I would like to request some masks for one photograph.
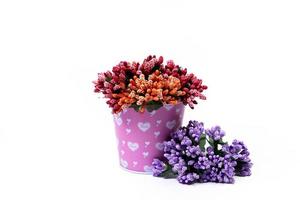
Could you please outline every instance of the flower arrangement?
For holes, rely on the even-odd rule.
[[[186,68],[183,68],[177,65],[171,60],[164,64],[162,55],[158,58],[154,55],[149,55],[143,62],[143,63],[122,61],[117,65],[112,68],[112,71],[103,72],[98,74],[98,79],[93,82],[95,86],[94,92],[104,94],[104,97],[108,99],[106,103],[112,108],[113,113],[118,113],[130,106],[139,112],[144,112],[145,110],[152,111],[158,109],[164,104],[177,104],[181,102],[185,105],[189,105],[192,109],[196,103],[197,105],[196,97],[204,100],[207,98],[201,93],[208,88],[207,86],[202,84],[202,80],[197,78],[193,73],[188,74]]]
[[[187,126],[181,126],[184,110],[184,105],[188,105],[193,109],[198,99],[205,100],[203,93],[208,87],[202,84],[202,80],[197,78],[193,73],[187,73],[187,69],[175,64],[171,59],[164,64],[163,56],[158,57],[149,55],[142,63],[122,61],[109,71],[98,74],[98,79],[94,81],[94,92],[103,94],[112,110],[114,117],[120,161],[122,167],[135,172],[151,172],[155,177],[176,178],[181,184],[192,184],[198,182],[234,183],[234,176],[250,176],[252,164],[249,151],[242,141],[235,140],[230,144],[222,140],[226,134],[218,125],[206,130],[202,122],[190,121]],[[145,110],[149,111],[141,115]]]
[[[239,176],[250,176],[252,164],[249,155],[250,153],[242,141],[234,140],[231,145],[223,141],[223,137],[225,136],[225,132],[218,126],[213,127],[205,130],[203,122],[189,121],[188,125],[179,129],[171,134],[171,139],[164,142],[164,153],[162,159],[154,159],[152,165],[153,175],[156,176],[168,178],[177,177],[178,182],[185,184],[191,184],[197,182],[207,182],[230,183],[234,183],[234,175]]]

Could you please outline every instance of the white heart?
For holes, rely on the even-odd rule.
[[[128,167],[128,162],[126,160],[120,159],[120,162],[123,167],[126,168]]]
[[[144,171],[147,172],[152,172],[152,167],[150,166],[145,165],[144,167]]]
[[[149,155],[149,152],[143,152],[144,159],[145,158]]]
[[[121,125],[123,121],[122,120],[121,118],[116,116],[115,119],[116,124],[119,126]]]
[[[131,119],[127,119],[127,124],[128,126],[131,121]]]
[[[173,121],[169,121],[166,123],[166,127],[169,129],[173,129],[174,128],[176,124],[176,120],[171,120]]]
[[[149,147],[150,142],[148,141],[146,141],[145,144],[145,149],[148,145]]]
[[[159,150],[161,150],[159,151],[163,150],[164,146],[164,144],[162,143],[156,143],[155,147]]]
[[[157,137],[161,134],[159,133],[161,132],[157,131],[155,132],[154,133],[155,137]]]
[[[170,104],[165,104],[164,106],[169,112],[174,106]]]
[[[139,163],[137,161],[133,161],[133,167],[134,167]]]
[[[127,144],[129,149],[132,151],[136,151],[139,147],[139,144],[137,143],[132,142],[128,142]]]
[[[122,143],[124,146],[126,142],[123,140]]]
[[[157,120],[156,123],[159,124],[160,124],[162,120]]]
[[[155,110],[151,112],[150,113],[151,118],[154,114],[155,116],[156,111]]]
[[[146,123],[139,122],[138,125],[138,127],[141,131],[146,132],[151,126],[149,122],[144,122]]]
[[[120,151],[123,156],[125,153],[125,152],[126,151],[122,150]]]
[[[131,129],[126,129],[127,134],[131,133]]]
[[[176,111],[176,113],[179,113],[181,109],[177,108]]]

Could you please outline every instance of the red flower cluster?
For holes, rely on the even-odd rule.
[[[197,78],[194,74],[187,74],[187,69],[184,69],[175,64],[172,60],[168,61],[166,65],[163,64],[163,57],[156,58],[156,56],[148,56],[143,62],[142,64],[135,62],[130,63],[125,61],[122,61],[117,65],[113,67],[112,72],[110,71],[98,74],[98,79],[92,82],[95,84],[95,93],[104,93],[104,97],[108,99],[107,104],[113,109],[113,113],[117,113],[129,107],[132,107],[141,112],[142,112],[146,109],[150,110],[158,108],[164,104],[176,104],[180,102],[193,108],[197,101],[194,99],[199,98],[204,100],[207,98],[201,93],[208,87],[202,84],[202,80]]]

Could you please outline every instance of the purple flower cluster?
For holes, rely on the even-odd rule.
[[[166,170],[166,164],[158,159],[154,159],[152,164],[153,168],[152,167],[153,175],[154,176],[159,176],[162,172]]]
[[[230,145],[222,140],[226,133],[218,126],[213,127],[205,130],[203,122],[194,121],[190,121],[186,127],[183,126],[171,134],[170,140],[164,142],[164,159],[154,159],[153,164],[153,175],[163,177],[169,176],[172,173],[180,183],[186,184],[190,184],[198,182],[234,183],[234,175],[241,176],[247,176],[251,175],[251,170],[252,164],[249,155],[249,151],[243,142],[236,140]]]
[[[221,139],[225,136],[225,132],[222,130],[221,130],[220,126],[215,126],[210,129],[208,129],[204,132],[208,135],[207,136],[213,140],[217,141]]]
[[[251,169],[252,165],[251,161],[249,157],[250,154],[247,148],[243,142],[242,141],[234,140],[232,144],[230,145],[224,145],[222,149],[227,155],[230,155],[231,159],[235,161],[236,161],[235,174],[235,175],[240,176],[250,176],[251,174]]]
[[[234,173],[234,168],[236,164],[235,162],[231,160],[230,156],[227,155],[223,156],[215,154],[214,150],[210,147],[208,147],[207,150],[207,157],[210,164],[210,167],[202,173],[201,181],[206,182],[230,183],[234,183],[234,177],[233,179]]]

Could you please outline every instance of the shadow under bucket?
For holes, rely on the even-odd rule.
[[[174,105],[167,104],[157,110],[150,112],[146,111],[142,113],[136,111],[132,108],[127,109],[118,114],[114,115],[115,128],[118,144],[119,157],[121,166],[129,171],[143,173],[151,174],[151,165],[154,158],[163,157],[163,141],[169,138],[171,132],[173,132],[181,126],[184,113],[184,106],[181,102],[180,104]]]

